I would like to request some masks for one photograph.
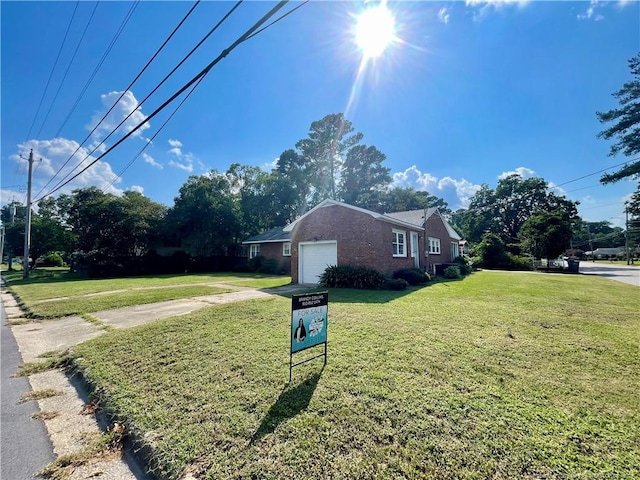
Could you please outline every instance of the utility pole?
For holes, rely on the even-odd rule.
[[[595,255],[593,250],[593,246],[591,234],[589,227],[587,223],[586,228],[588,233],[589,243],[591,251],[592,262],[595,263]]]
[[[625,249],[626,253],[627,265],[630,265],[630,260],[629,237],[629,213],[628,202],[625,202]]]
[[[29,277],[29,263],[30,245],[31,223],[31,205],[32,183],[33,149],[31,149],[28,161],[28,172],[27,195],[25,226],[24,256],[23,259],[23,280]]]

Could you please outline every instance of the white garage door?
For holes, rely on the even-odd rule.
[[[337,242],[325,242],[303,243],[299,244],[299,283],[308,284],[317,284],[319,281],[319,277],[329,265],[337,265]]]

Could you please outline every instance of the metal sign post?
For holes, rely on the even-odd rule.
[[[328,292],[319,292],[310,294],[294,295],[292,299],[291,336],[290,361],[290,374],[289,383],[292,379],[292,368],[299,365],[306,363],[317,358],[324,357],[324,366],[327,362],[327,338],[328,316]],[[322,353],[294,364],[293,361],[293,354],[322,344],[324,344],[324,353]]]

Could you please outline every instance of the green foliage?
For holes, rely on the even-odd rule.
[[[448,279],[457,279],[462,277],[461,272],[459,266],[456,266],[452,265],[445,268],[444,273],[444,277]]]
[[[620,152],[627,156],[633,156],[640,153],[640,117],[638,113],[640,109],[640,52],[628,61],[633,79],[625,83],[622,88],[613,94],[621,106],[605,112],[596,112],[601,123],[610,123],[610,127],[599,133],[597,137],[609,140],[614,138],[618,140],[611,146],[610,156],[614,156]],[[628,177],[637,178],[640,173],[640,160],[634,159],[612,174],[605,174],[601,179],[601,183],[611,183]]]
[[[277,260],[272,258],[266,258],[262,256],[258,256],[251,259],[247,262],[247,267],[246,271],[251,272],[269,274],[278,274],[280,269]]]
[[[522,256],[515,255],[507,251],[501,268],[508,270],[516,270],[523,271],[532,270],[532,265],[531,258]]]
[[[465,276],[471,274],[473,270],[471,260],[467,257],[459,256],[454,259],[454,263],[458,264],[458,265],[461,275]]]
[[[404,279],[408,284],[413,286],[425,284],[431,280],[430,275],[422,270],[417,268],[408,268],[399,270],[393,273],[393,279]]]
[[[408,288],[409,284],[405,279],[401,278],[392,278],[394,279],[389,279],[387,280],[386,289],[394,291],[400,291],[405,290]]]
[[[387,278],[380,272],[376,270],[364,267],[358,266],[341,265],[341,266],[328,266],[320,277],[320,285],[329,288],[344,288],[367,289],[373,290],[384,289],[387,284]]]
[[[556,258],[561,254],[569,247],[572,236],[572,227],[571,222],[567,214],[562,211],[546,211],[529,217],[525,222],[520,232],[524,249],[537,258]]]
[[[541,178],[525,178],[515,174],[501,179],[494,190],[485,185],[472,197],[468,210],[458,210],[453,217],[453,223],[459,228],[463,238],[473,243],[480,242],[484,234],[488,232],[498,235],[505,245],[520,243],[520,230],[529,217],[543,211],[563,210],[567,214],[571,221],[577,221],[577,203],[569,200],[550,191],[547,182]]]
[[[491,233],[486,233],[482,238],[480,243],[474,248],[474,255],[477,255],[480,259],[480,266],[487,268],[499,268],[504,264],[505,254],[505,246],[503,241],[498,235]]]
[[[36,264],[37,266],[48,267],[60,267],[64,266],[64,261],[62,257],[59,253],[55,252],[51,252],[44,255],[37,259]]]

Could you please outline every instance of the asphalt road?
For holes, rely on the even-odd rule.
[[[0,478],[10,480],[29,480],[44,467],[55,459],[50,441],[44,423],[40,420],[32,420],[31,415],[38,411],[37,402],[31,400],[19,405],[20,398],[31,389],[28,379],[24,377],[12,377],[22,362],[18,347],[10,328],[6,326],[6,316],[4,306],[0,306],[1,310],[0,320],[1,324],[0,337],[1,408],[0,463]]]
[[[588,261],[580,261],[579,268],[580,273],[601,276],[606,278],[640,287],[640,267],[636,266],[630,266],[617,264],[595,263]]]

